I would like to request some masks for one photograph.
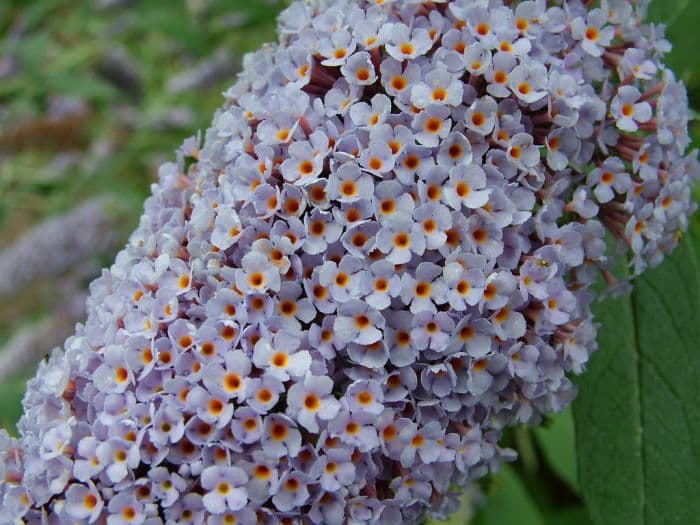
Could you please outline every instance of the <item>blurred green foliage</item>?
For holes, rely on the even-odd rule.
[[[135,227],[160,163],[174,159],[173,151],[186,137],[207,128],[214,111],[222,103],[222,92],[233,82],[244,53],[258,48],[263,42],[275,40],[275,18],[284,3],[278,0],[1,0],[0,5],[0,249],[43,220],[72,209],[87,198],[98,195],[112,196],[121,208],[124,236]],[[0,340],[7,341],[16,329],[51,314],[61,304],[43,304],[31,293],[0,303]],[[12,430],[19,415],[25,377],[0,385],[0,425]],[[112,255],[102,263],[111,264]]]
[[[13,379],[0,385],[0,428],[13,429],[21,414],[22,410],[20,401],[24,394],[27,377],[21,376]]]
[[[0,4],[0,190],[0,241],[20,234],[25,225],[69,208],[89,195],[106,191],[116,194],[139,210],[155,175],[157,165],[168,158],[185,137],[208,126],[213,111],[222,101],[221,92],[231,83],[243,53],[257,48],[262,42],[274,39],[274,18],[280,7],[278,2],[235,0],[151,0],[138,2],[77,0],[3,0]],[[168,85],[184,72],[196,77],[198,66],[219,56],[218,70],[190,89],[174,89]],[[62,106],[77,106],[77,111],[65,115]],[[133,214],[133,225],[138,219],[138,213]]]

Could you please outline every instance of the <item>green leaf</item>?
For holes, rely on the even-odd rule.
[[[547,525],[591,525],[592,523],[585,508],[581,507],[577,507],[568,509],[554,513],[548,515],[546,521]]]
[[[533,429],[536,440],[547,462],[552,470],[574,490],[578,490],[574,422],[571,410],[567,408],[564,412],[551,416],[549,425],[537,427]]]
[[[688,0],[656,0],[652,1],[648,11],[648,19],[651,21],[664,23],[670,26],[674,24],[684,13],[686,9],[694,3],[694,1]]]
[[[504,465],[496,478],[496,486],[494,491],[488,495],[485,505],[479,509],[472,523],[474,525],[499,525],[503,524],[544,525],[545,521],[540,510],[530,496],[520,480],[511,467]]]
[[[700,262],[700,213],[695,213],[691,219],[690,228],[690,233],[689,237],[693,246],[695,254],[695,260]],[[696,190],[700,190],[700,186],[696,186]],[[695,199],[697,203],[700,199]]]
[[[598,304],[594,311],[602,324],[599,334],[599,350],[592,358],[589,368],[580,381],[580,394],[574,405],[580,486],[594,524],[626,524],[644,525],[696,523],[700,510],[700,383],[700,337],[698,276],[690,241],[687,237],[663,265],[647,272],[635,281],[633,294]]]
[[[676,72],[679,77],[692,87],[700,84],[700,54],[696,52],[697,42],[697,22],[700,18],[700,3],[696,0],[654,0],[650,6],[648,20],[666,24],[666,36],[673,46],[673,50],[664,60],[668,66]]]

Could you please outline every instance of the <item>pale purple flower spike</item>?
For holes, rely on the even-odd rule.
[[[596,345],[591,285],[601,273],[618,290],[604,234],[628,248],[634,275],[659,262],[677,243],[694,209],[689,189],[699,170],[695,152],[686,155],[688,110],[684,87],[660,61],[669,46],[660,27],[641,24],[648,1],[602,0],[600,8],[588,10],[581,1],[417,0],[315,0],[294,2],[279,18],[280,44],[251,53],[202,142],[188,138],[174,162],[163,165],[139,226],[111,268],[92,284],[86,323],[42,364],[28,386],[17,440],[0,432],[0,523],[215,524],[419,524],[429,514],[442,518],[457,509],[462,489],[515,455],[498,444],[504,426],[537,423],[547,412],[563,410],[576,394],[567,373],[581,373]]]

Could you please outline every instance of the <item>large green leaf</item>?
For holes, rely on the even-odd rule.
[[[698,276],[690,241],[686,238],[666,262],[636,279],[633,294],[600,303],[596,309],[597,320],[602,323],[599,335],[599,351],[592,358],[589,369],[580,380],[580,394],[574,405],[580,486],[591,516],[595,524],[626,525],[683,524],[696,523],[700,514],[700,389],[700,328]]]

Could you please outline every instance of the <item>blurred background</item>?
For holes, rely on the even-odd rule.
[[[173,158],[173,151],[187,137],[208,126],[214,110],[222,103],[222,92],[232,83],[244,54],[275,38],[275,18],[283,4],[277,0],[0,0],[0,276],[0,426],[13,430],[21,409],[20,402],[26,378],[31,374],[38,360],[72,333],[75,323],[83,318],[86,286],[110,262],[136,224],[159,164]]]
[[[173,159],[173,151],[187,137],[208,126],[214,109],[222,103],[221,92],[232,83],[244,53],[275,39],[275,16],[286,2],[279,0],[0,0],[0,426],[14,433],[25,383],[40,359],[72,333],[75,323],[83,319],[87,285],[112,259],[136,224],[159,163]],[[491,502],[478,513],[477,522],[502,523],[512,508],[511,523],[534,523],[527,518],[528,505],[554,507],[551,523],[588,523],[577,492],[573,420],[567,411],[538,430],[516,429],[508,438],[521,457],[515,468],[483,483]],[[654,0],[650,18],[665,22],[675,49],[667,61],[688,84],[691,106],[700,109],[700,54],[695,50],[694,25],[700,18],[700,2],[689,0]],[[700,136],[697,118],[691,123],[696,146]],[[452,523],[465,523],[464,514]]]

